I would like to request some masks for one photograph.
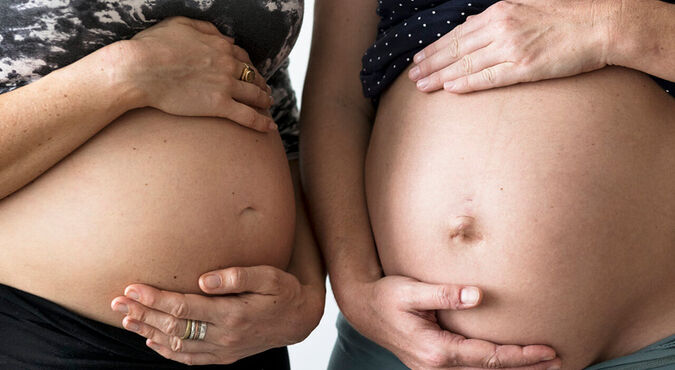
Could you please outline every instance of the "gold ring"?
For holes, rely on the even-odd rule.
[[[183,340],[187,339],[192,335],[191,331],[192,325],[192,321],[191,319],[187,319],[186,325],[186,329],[184,335],[180,338]]]
[[[255,72],[251,66],[245,63],[244,62],[244,67],[241,74],[239,79],[242,81],[247,82],[253,82],[255,79]]]

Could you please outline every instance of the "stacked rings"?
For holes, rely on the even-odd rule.
[[[187,319],[185,332],[181,339],[186,340],[184,339],[193,340],[204,340],[207,331],[208,323],[195,320]]]
[[[253,82],[255,79],[255,70],[249,65],[245,63],[244,62],[244,67],[241,74],[239,79],[242,81],[247,82]]]

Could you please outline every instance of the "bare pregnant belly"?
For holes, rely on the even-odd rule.
[[[381,99],[368,153],[366,175],[368,204],[380,258],[386,273],[407,275],[428,282],[475,284],[485,290],[484,303],[476,310],[437,313],[443,326],[466,336],[503,343],[552,345],[559,353],[566,369],[578,369],[598,360],[625,355],[675,332],[675,102],[645,75],[625,69],[610,68],[576,77],[528,84],[460,96],[442,92],[423,95],[403,76]]]
[[[295,218],[293,192],[289,169],[278,133],[260,134],[223,119],[176,117],[151,109],[141,109],[125,114],[34,182],[0,203],[0,282],[44,297],[91,318],[117,326],[121,325],[120,315],[110,310],[110,300],[122,293],[127,284],[137,282],[182,292],[199,292],[198,277],[203,273],[217,268],[266,264],[285,269],[290,257]]]

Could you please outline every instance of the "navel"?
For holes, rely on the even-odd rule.
[[[478,226],[475,217],[464,215],[453,217],[450,222],[449,238],[454,242],[470,243],[482,240],[482,235],[478,230]]]

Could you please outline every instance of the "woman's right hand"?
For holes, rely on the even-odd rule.
[[[561,362],[552,348],[541,345],[520,346],[516,345],[500,345],[477,339],[469,339],[442,329],[437,323],[435,310],[462,310],[474,308],[479,305],[482,299],[482,293],[478,288],[456,285],[423,283],[410,278],[399,276],[388,276],[374,282],[364,283],[354,283],[342,287],[341,303],[340,307],[350,323],[360,332],[391,351],[407,366],[414,369],[485,368],[509,368],[537,370],[560,369]],[[354,294],[347,293],[346,288]]]
[[[261,74],[256,71],[254,81],[250,83],[239,80],[246,63],[253,66],[246,51],[234,44],[234,40],[220,33],[212,23],[183,17],[172,17],[136,34],[132,39],[119,44],[124,54],[131,56],[124,60],[125,78],[131,81],[142,97],[138,107],[150,106],[171,114],[185,116],[206,116],[226,118],[244,126],[263,132],[274,130],[276,126],[271,118],[266,113],[272,104],[270,90]]]

